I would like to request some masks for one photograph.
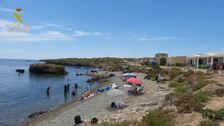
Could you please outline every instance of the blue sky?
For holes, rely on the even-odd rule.
[[[135,0],[46,0],[22,0],[18,1],[12,0],[0,0],[0,58],[36,59],[49,58],[76,57],[102,57],[106,56],[121,57],[138,57],[153,56],[158,52],[166,52],[173,56],[180,55],[188,55],[200,53],[224,51],[224,1],[222,0]],[[24,24],[31,25],[31,31],[27,33],[16,33],[8,32],[6,26],[16,22],[13,16],[13,11],[17,8],[22,8]]]

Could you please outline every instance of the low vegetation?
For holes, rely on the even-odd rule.
[[[200,126],[219,126],[219,121],[223,121],[224,119],[224,109],[221,109],[216,111],[208,109],[203,109],[206,103],[212,95],[214,95],[222,97],[224,96],[224,90],[223,88],[219,88],[217,89],[213,92],[212,93],[202,89],[209,84],[211,84],[215,82],[210,80],[211,76],[202,72],[196,72],[192,71],[184,72],[177,68],[173,68],[170,70],[166,70],[166,75],[170,82],[169,87],[173,88],[173,93],[166,95],[165,100],[169,102],[166,103],[173,104],[177,107],[179,113],[190,113],[193,111],[200,112],[206,120],[201,122],[197,125]]]
[[[122,123],[115,122],[113,123],[105,122],[99,125],[102,126],[129,126],[131,124],[127,122],[120,122]]]
[[[218,96],[224,96],[224,89],[217,89],[213,92],[212,93],[205,90],[203,90],[206,85],[214,83],[213,81],[209,80],[211,76],[202,72],[195,72],[191,70],[186,71],[182,71],[181,69],[177,67],[162,69],[157,65],[152,67],[150,67],[152,68],[146,71],[146,76],[145,78],[153,80],[155,80],[156,77],[158,73],[162,73],[162,74],[166,81],[169,81],[169,87],[174,90],[173,91],[173,92],[165,96],[165,105],[169,106],[171,105],[175,105],[178,113],[190,113],[193,111],[200,112],[206,120],[201,122],[197,125],[200,126],[219,126],[219,121],[220,121],[224,120],[224,109],[219,110],[217,111],[204,109],[206,103],[214,94]],[[158,109],[153,111],[149,112],[149,114],[145,116],[141,122],[136,125],[138,126],[174,126],[173,114],[176,112],[171,112],[165,111],[161,109]],[[118,125],[115,126],[127,126],[122,124],[123,125]],[[135,126],[134,123],[133,126]]]
[[[142,121],[138,124],[136,125],[141,126],[174,126],[174,122],[172,114],[168,110],[156,109],[156,110],[149,112],[149,114],[144,117]]]
[[[207,109],[203,110],[203,117],[209,119],[209,120],[218,121],[223,121],[224,119],[224,108],[219,110],[215,110]]]
[[[102,123],[101,126],[130,126],[128,125],[137,126],[174,126],[174,122],[173,118],[174,120],[172,113],[168,110],[164,110],[160,108],[155,110],[154,110],[150,112],[143,118],[141,122],[133,123],[124,122],[118,123]]]
[[[222,88],[220,89],[216,89],[214,93],[216,96],[223,97],[224,95],[224,89]]]
[[[200,122],[198,126],[219,126],[219,123],[214,121],[208,120]]]
[[[169,86],[173,88],[174,88],[174,93],[170,94],[166,96],[166,100],[172,101],[173,104],[177,106],[179,114],[180,113],[189,113],[193,111],[196,111],[201,112],[204,105],[209,99],[209,94],[206,92],[200,91],[200,89],[207,85],[210,82],[206,80],[206,74],[199,72],[194,73],[193,71],[184,72],[177,68],[173,68],[174,71],[178,73],[179,74],[173,73],[172,69],[167,75],[169,75],[170,81],[170,82]]]
[[[160,73],[162,72],[162,70],[159,65],[154,65],[156,66],[151,66],[151,69],[150,69],[145,72],[146,74],[146,75],[145,79],[149,79],[155,81],[156,80],[156,76]]]

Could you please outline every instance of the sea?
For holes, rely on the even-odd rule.
[[[84,73],[88,72],[91,68],[87,67],[77,67],[73,66],[69,67],[66,67],[67,75],[57,76],[59,75],[39,74],[33,74],[29,72],[29,65],[37,63],[44,63],[37,60],[26,60],[4,59],[0,59],[0,126],[16,126],[20,125],[24,120],[28,118],[29,115],[35,112],[44,111],[56,108],[61,105],[68,103],[76,99],[80,96],[83,91],[87,89],[93,88],[99,84],[94,83],[90,86],[86,81],[92,77],[86,76],[76,76],[77,73]],[[79,84],[78,92],[78,96],[72,96],[71,92],[74,88],[75,83]],[[64,85],[68,83],[70,84],[70,91],[66,94],[64,94]],[[23,69],[26,71],[22,74],[16,72],[16,69]],[[50,86],[50,94],[45,93],[48,86]]]

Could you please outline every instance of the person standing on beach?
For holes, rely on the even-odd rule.
[[[160,87],[160,84],[162,76],[161,73],[159,73],[156,78],[157,87],[157,91]]]
[[[67,93],[67,85],[64,85],[64,93]]]
[[[75,88],[77,91],[78,87],[78,84],[76,82],[75,84]]]
[[[223,64],[222,62],[221,67],[222,74],[224,74],[224,62]]]

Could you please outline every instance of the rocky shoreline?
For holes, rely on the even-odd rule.
[[[67,126],[71,126],[74,121],[74,116],[79,115],[85,120],[88,120],[96,116],[99,120],[99,123],[110,121],[112,120],[119,121],[127,120],[132,121],[140,121],[145,114],[151,109],[157,108],[163,105],[163,103],[165,96],[168,92],[167,90],[157,90],[157,86],[152,81],[148,80],[144,80],[144,74],[137,74],[144,81],[145,85],[145,91],[144,95],[140,96],[131,96],[127,95],[127,88],[122,87],[123,83],[121,77],[121,72],[112,72],[116,75],[108,79],[109,81],[101,85],[104,87],[112,83],[117,83],[121,87],[118,89],[125,93],[119,96],[111,97],[107,96],[105,92],[90,99],[79,101],[77,100],[59,107],[51,111],[39,116],[35,117],[28,121],[23,123],[23,126],[33,125],[36,126],[60,126],[62,125]],[[112,101],[120,101],[124,102],[130,106],[122,110],[114,111],[110,111],[108,108]],[[167,88],[167,84],[163,84],[164,88]]]
[[[36,112],[32,113],[25,119],[24,120],[22,123],[22,126],[24,126],[37,125],[35,124],[47,118],[49,118],[49,119],[56,116],[60,113],[66,110],[72,108],[70,107],[75,106],[79,104],[81,104],[85,101],[81,101],[78,99],[82,96],[80,96],[78,97],[71,102],[69,103],[64,104],[55,108],[51,108],[49,109]],[[109,85],[106,83],[110,82],[111,78],[100,78],[98,81],[98,86],[92,89],[91,88],[91,92],[95,92],[97,88],[103,87]],[[90,76],[94,77],[96,76],[92,76],[92,74],[88,74],[88,76]]]

